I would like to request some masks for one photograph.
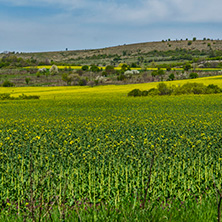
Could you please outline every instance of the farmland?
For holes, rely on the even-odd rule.
[[[214,180],[219,189],[222,182],[222,152],[221,148],[222,136],[221,129],[222,113],[221,94],[215,95],[199,95],[165,96],[131,98],[126,95],[133,88],[150,89],[158,84],[154,82],[138,85],[104,86],[90,87],[86,86],[54,87],[41,87],[1,88],[1,93],[10,93],[14,96],[18,96],[24,93],[28,95],[39,95],[41,100],[19,101],[0,101],[0,196],[1,210],[0,217],[4,221],[7,217],[13,221],[15,217],[37,218],[41,213],[41,206],[53,205],[41,215],[46,214],[45,220],[50,217],[49,210],[58,210],[60,217],[72,221],[77,217],[84,221],[99,220],[99,212],[106,208],[117,212],[122,221],[128,219],[129,214],[121,214],[123,206],[131,211],[140,210],[147,190],[148,194],[145,206],[147,218],[152,218],[154,206],[162,210],[160,215],[168,215],[178,202],[185,204],[190,201],[194,200],[197,206],[201,206],[202,200],[208,197],[215,209],[207,217],[208,221],[215,221],[217,207]],[[221,76],[195,79],[188,81],[222,86]],[[189,80],[173,81],[175,85],[184,83]],[[87,219],[87,212],[93,216]],[[172,222],[179,219],[172,218]]]

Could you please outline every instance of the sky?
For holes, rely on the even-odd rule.
[[[64,50],[93,49],[128,44],[144,42],[159,41],[169,39],[173,40],[180,39],[193,39],[194,36],[198,39],[208,38],[213,39],[222,39],[222,1],[220,0],[161,0],[0,0],[0,52],[6,51],[25,52],[58,51]]]

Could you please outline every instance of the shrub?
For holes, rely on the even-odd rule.
[[[142,94],[142,92],[138,89],[134,89],[128,93],[128,96],[134,96],[135,97],[143,95]]]
[[[122,81],[127,78],[126,77],[124,74],[119,74],[121,75],[117,76],[117,80],[120,81]]]
[[[58,72],[58,67],[56,65],[52,65],[52,66],[49,71],[50,71],[51,76],[52,75],[54,75],[58,74],[59,70]]]
[[[222,91],[222,89],[217,86],[218,85],[211,84],[207,86],[207,88],[206,93],[210,93],[208,94],[215,93],[221,93]]]
[[[106,73],[111,74],[115,72],[114,66],[108,65],[108,67],[107,65],[105,69]]]
[[[98,66],[94,65],[93,64],[90,68],[90,71],[95,72],[99,72],[100,70]]]
[[[26,78],[25,81],[27,85],[29,84],[30,80],[30,78]]]
[[[85,65],[83,67],[82,65],[82,70],[85,71],[89,70],[89,66]]]
[[[22,100],[31,99],[38,99],[41,97],[37,95],[30,95],[28,96],[24,94],[21,95],[17,98]]]
[[[107,75],[108,75],[106,71],[103,71],[102,74],[102,76],[107,77]]]
[[[171,73],[168,78],[169,81],[173,81],[175,79],[175,75],[172,73]]]
[[[173,94],[177,95],[188,94],[205,94],[206,92],[206,86],[203,85],[205,84],[199,83],[187,83],[179,87],[176,87],[173,93]]]
[[[191,45],[192,43],[192,41],[188,41],[188,45]]]
[[[142,91],[141,95],[144,96],[148,96],[148,92],[150,91],[147,90],[143,90],[145,91]]]
[[[189,76],[191,79],[198,78],[198,74],[193,72],[191,72]]]
[[[171,89],[168,87],[167,86],[165,83],[159,83],[157,87],[158,91],[159,89],[160,95],[170,95],[171,93]]]
[[[155,88],[150,88],[152,89],[148,90],[148,95],[153,96],[161,94],[160,93],[160,91],[159,90]]]
[[[167,66],[166,70],[169,71],[171,71],[171,67],[169,66]]]
[[[82,78],[80,79],[78,84],[80,85],[78,86],[86,86],[87,84],[87,80],[84,78]]]
[[[15,85],[13,83],[7,80],[5,80],[2,85],[4,87],[13,87]]]
[[[217,86],[218,85],[211,84],[207,86],[206,86],[202,83],[187,83],[181,86],[175,87],[177,86],[168,87],[165,83],[162,83],[158,84],[157,88],[151,88],[150,90],[146,91],[140,91],[139,89],[135,89],[128,93],[128,96],[143,96],[152,95],[150,96],[159,95],[169,95],[173,94],[173,95],[192,94],[204,94],[217,93],[221,93],[222,91],[222,89]]]
[[[154,77],[158,75],[158,73],[155,69],[153,72],[152,70],[151,76]]]
[[[183,68],[186,72],[187,71],[191,69],[191,65],[188,63],[184,65]]]
[[[5,93],[1,94],[0,95],[0,100],[6,100],[11,98],[10,95],[11,94]]]

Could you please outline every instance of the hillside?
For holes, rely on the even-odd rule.
[[[193,40],[169,41],[141,43],[111,47],[100,49],[50,52],[30,53],[17,53],[13,52],[0,54],[0,85],[9,86],[24,86],[28,85],[33,86],[51,86],[74,85],[91,85],[89,86],[108,84],[126,84],[150,82],[167,81],[186,79],[210,76],[221,75],[222,65],[222,40],[197,40]],[[57,65],[58,71],[53,73],[50,70],[51,65]],[[125,71],[130,70],[137,69],[140,70],[132,74]]]
[[[116,46],[114,47],[110,47],[99,49],[78,50],[66,51],[49,52],[31,53],[20,53],[15,55],[25,59],[30,58],[34,58],[38,60],[45,60],[57,62],[81,63],[88,64],[95,63],[93,62],[105,63],[109,62],[117,57],[125,62],[130,61],[134,58],[140,56],[147,56],[148,58],[152,57],[152,52],[164,52],[177,50],[178,51],[182,50],[195,51],[206,52],[213,51],[222,50],[222,40],[198,40],[194,41],[188,40],[179,40],[175,41],[151,42],[133,44]],[[4,56],[4,54],[0,54],[0,58]]]

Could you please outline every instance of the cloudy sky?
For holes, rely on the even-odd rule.
[[[198,40],[205,38],[222,39],[222,0],[185,0],[86,0],[0,0],[0,52],[7,51],[25,52],[42,51],[51,51],[64,50],[67,48],[71,50],[80,49],[92,49],[134,43],[154,41],[160,41],[163,39],[191,39],[196,36]]]

